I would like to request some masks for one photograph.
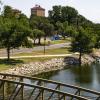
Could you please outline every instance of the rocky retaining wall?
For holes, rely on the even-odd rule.
[[[43,62],[33,62],[25,64],[20,65],[15,67],[15,66],[8,70],[3,71],[2,73],[16,74],[19,75],[35,75],[40,73],[54,70],[63,69],[65,65],[67,67],[66,65],[73,65],[78,64],[78,60],[77,57],[73,56],[75,57],[58,58],[54,58],[50,60]],[[82,59],[82,63],[84,64],[93,62],[95,60],[89,56],[87,56],[85,55]]]

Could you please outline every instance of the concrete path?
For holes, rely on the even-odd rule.
[[[11,55],[13,55],[21,53],[30,53],[34,51],[40,51],[44,50],[44,46],[36,46],[38,47],[28,48],[22,48],[20,47],[19,49],[15,49],[11,50]],[[65,47],[69,47],[70,46],[70,42],[66,43],[54,44],[49,46],[45,46],[46,50],[51,49],[55,49]],[[3,56],[7,56],[6,49],[2,49],[1,48],[0,53],[1,58]]]
[[[41,55],[29,56],[17,56],[11,57],[9,57],[14,59],[15,58],[34,58],[47,57],[61,57],[72,56],[74,54],[61,54],[57,55]],[[0,57],[0,59],[6,59],[8,57]]]

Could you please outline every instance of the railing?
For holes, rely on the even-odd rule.
[[[95,100],[100,100],[100,92],[95,91],[88,89],[72,85],[62,83],[49,80],[33,77],[31,77],[16,75],[6,74],[0,73],[1,79],[0,78],[1,83],[0,88],[3,87],[4,83],[7,82],[5,83],[10,83],[17,84],[15,88],[15,92],[16,92],[18,88],[19,92],[22,88],[22,95],[24,90],[24,92],[27,92],[24,87],[29,86],[27,87],[32,87],[35,89],[29,89],[32,90],[32,93],[29,94],[33,94],[29,97],[33,97],[31,96],[35,93],[36,89],[39,89],[37,93],[37,97],[35,98],[39,98],[41,94],[42,95],[45,95],[45,99],[44,96],[41,96],[42,99],[40,100],[52,100],[52,99],[54,96],[56,94],[55,98],[56,96],[57,98],[53,100],[66,100],[67,97],[68,99],[69,100],[86,100],[90,99]],[[23,80],[27,80],[26,79],[33,81],[34,81],[33,84],[27,84],[26,81]],[[48,92],[50,94],[47,97],[46,94]],[[26,100],[32,100],[28,98],[28,99],[24,99]],[[31,99],[34,100],[39,100],[37,99]],[[11,100],[15,100],[13,99],[8,99]],[[21,85],[20,87],[19,89],[19,85]],[[2,92],[4,90],[3,88]],[[46,92],[43,91],[48,91],[47,92]],[[4,93],[3,96],[5,96]],[[13,96],[16,97],[16,96],[17,95]],[[23,97],[23,95],[21,96]],[[23,100],[25,100],[23,99],[21,99]]]
[[[86,98],[74,95],[69,93],[63,92],[53,89],[47,88],[40,86],[36,85],[32,85],[21,82],[9,81],[10,80],[0,79],[1,83],[0,88],[2,84],[3,86],[3,91],[2,89],[3,96],[3,100],[5,100],[5,94],[4,89],[5,91],[4,86],[5,83],[10,83],[17,84],[15,88],[14,89],[14,90],[7,100],[15,100],[16,98],[16,97],[21,90],[21,94],[19,98],[17,99],[21,100],[25,100],[23,99],[27,100],[31,100],[31,97],[32,99],[33,100],[39,100],[37,99],[42,100],[44,100],[45,96],[44,98],[46,92],[47,93],[48,92],[52,94],[52,97],[51,95],[47,97],[47,99],[45,100],[51,100],[53,96],[53,92],[54,93],[60,97],[57,98],[56,96],[57,100],[63,100],[61,99],[66,100],[67,96],[68,97],[78,100],[88,100]],[[24,88],[25,86],[30,87],[34,88],[33,89],[28,98],[26,98],[28,99],[24,98]],[[35,97],[32,98],[32,95],[37,88],[39,91]]]

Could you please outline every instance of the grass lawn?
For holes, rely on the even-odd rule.
[[[49,49],[45,51],[45,54],[53,54],[51,55],[56,54],[54,55],[59,54],[66,54],[70,53],[69,50],[69,48],[65,47],[61,48],[55,49]],[[43,49],[42,51],[34,51],[31,53],[20,53],[13,56],[30,56],[39,55],[43,55],[44,53]]]
[[[24,62],[21,60],[17,60],[19,59],[14,60],[16,59],[11,59],[9,62],[5,59],[0,59],[0,71],[8,69],[13,67],[18,64],[22,64]]]
[[[51,44],[55,44],[66,43],[71,41],[71,38],[66,38],[65,40],[63,39],[59,40],[55,40],[51,41],[50,39],[50,45]],[[42,45],[44,45],[44,41],[43,40],[41,41]],[[46,45],[48,45],[48,42],[49,40],[46,40]]]
[[[10,68],[11,68],[11,67],[5,64],[0,64],[0,71],[6,70]]]
[[[51,44],[57,44],[69,42],[71,41],[71,38],[67,38],[64,40],[65,39],[59,40],[51,41]]]
[[[8,69],[17,66],[15,65],[20,65],[24,63],[34,62],[39,61],[43,61],[41,62],[52,59],[53,58],[58,58],[56,57],[44,57],[46,58],[40,57],[42,58],[26,58],[20,59],[22,58],[18,59],[11,59],[10,63],[9,61],[8,63],[6,59],[0,60],[0,71]],[[46,50],[45,54],[53,54],[51,55],[56,54],[65,54],[70,53],[69,50],[69,48],[67,48],[63,47],[63,48],[56,49],[52,49]],[[35,51],[31,53],[20,53],[12,56],[31,56],[34,55],[32,56],[37,55],[43,55],[44,53],[44,51]],[[51,44],[56,44],[63,43],[67,43],[65,42],[71,40],[67,38],[66,40],[59,40],[51,41]]]
[[[11,59],[10,62],[6,62],[8,61],[5,59],[0,60],[0,71],[8,69],[17,66],[15,65],[20,65],[24,63],[34,62],[39,61],[41,62],[52,59],[53,58],[59,58],[57,57],[43,57],[45,58],[41,57],[39,58],[25,58],[15,59]],[[63,47],[65,48],[53,49],[46,50],[46,53],[44,54],[64,54],[71,53],[67,50],[69,49],[67,48]],[[42,55],[45,53],[42,51],[35,51],[31,53],[22,53],[14,55],[15,56],[27,56],[38,55]]]

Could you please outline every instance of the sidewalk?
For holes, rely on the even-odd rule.
[[[44,50],[44,46],[36,46],[38,47],[30,48],[22,48],[20,47],[19,49],[15,49],[11,50],[11,55],[13,55],[21,53],[30,53],[34,51],[40,51]],[[46,50],[51,49],[55,49],[65,47],[69,47],[70,45],[70,43],[62,43],[58,44],[54,44],[49,46],[45,46],[45,48]],[[0,49],[0,57],[8,55],[7,54],[6,49]]]
[[[72,56],[74,54],[60,54],[58,55],[41,55],[29,56],[15,56],[9,57],[13,59],[20,58],[33,58],[46,57],[61,57]],[[0,57],[0,59],[6,59],[8,57]]]

